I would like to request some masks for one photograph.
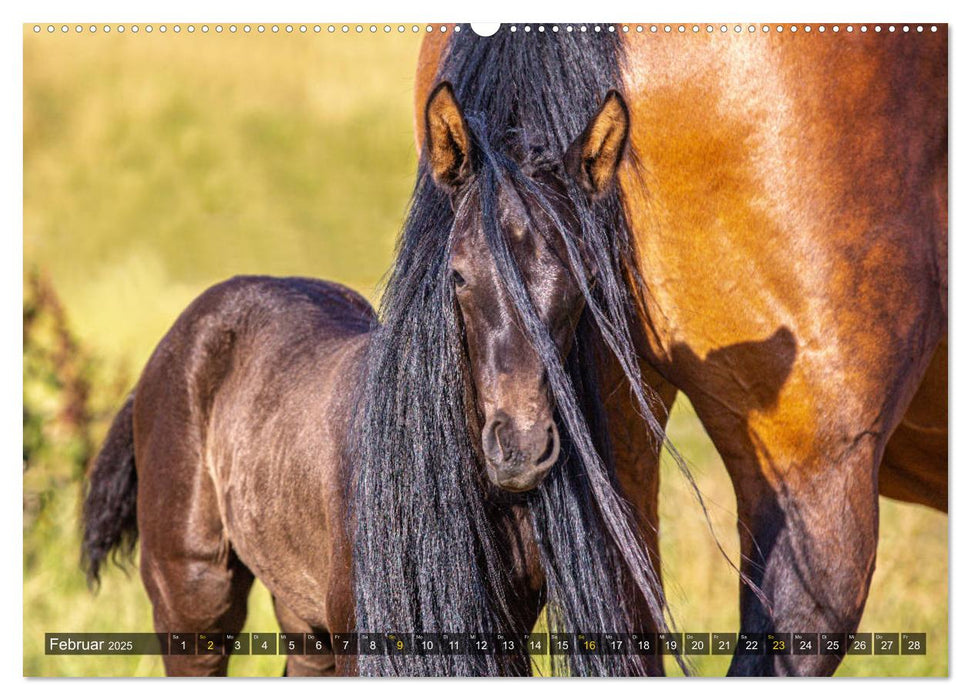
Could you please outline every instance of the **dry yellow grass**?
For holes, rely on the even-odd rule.
[[[25,32],[24,178],[25,268],[40,267],[50,274],[80,339],[100,356],[135,376],[158,340],[188,302],[210,284],[237,273],[298,274],[341,280],[372,297],[391,259],[395,235],[405,210],[415,168],[411,92],[419,40],[411,35],[144,35],[38,35]],[[158,657],[45,657],[42,637],[46,631],[149,631],[151,609],[138,577],[111,570],[98,597],[87,592],[78,566],[77,489],[59,493],[44,517],[24,532],[24,672],[28,675],[157,675],[163,671]],[[862,627],[866,631],[927,631],[930,653],[925,657],[853,657],[839,671],[849,675],[938,675],[947,673],[947,519],[926,509],[883,501],[877,570]],[[695,501],[671,464],[664,462],[661,495],[664,574],[676,616],[685,631],[734,631],[738,624],[736,579],[716,548]],[[687,458],[712,511],[717,534],[733,557],[737,557],[733,494],[720,460],[686,403],[679,403],[671,423],[672,440]],[[266,590],[258,586],[251,597],[249,631],[276,630]],[[276,675],[282,670],[282,656],[234,659],[231,674]],[[728,659],[700,656],[699,672],[723,674]],[[45,478],[41,469],[25,474],[26,491]]]

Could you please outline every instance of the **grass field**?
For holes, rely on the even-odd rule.
[[[27,30],[24,39],[24,269],[46,273],[63,302],[70,327],[103,371],[97,376],[134,379],[155,344],[186,304],[210,284],[238,273],[315,276],[343,281],[373,299],[391,259],[395,235],[406,207],[415,168],[411,92],[419,40],[411,35],[201,35],[35,35]],[[79,485],[63,462],[40,454],[24,473],[24,503],[44,503],[24,521],[24,675],[159,675],[163,668],[155,657],[52,657],[43,655],[44,631],[150,631],[151,611],[137,574],[110,570],[97,597],[87,591],[78,564]],[[875,577],[861,630],[928,632],[928,656],[848,657],[838,672],[844,675],[946,675],[948,670],[947,519],[938,513],[885,500],[881,502],[881,539]],[[738,583],[707,530],[700,509],[670,461],[664,461],[661,499],[664,576],[675,614],[683,631],[736,631]],[[733,558],[737,556],[733,494],[721,462],[687,402],[678,401],[669,427],[674,443],[687,458],[713,514],[716,533]],[[252,594],[247,631],[276,631],[266,590],[258,586]],[[230,671],[237,675],[278,675],[283,657],[234,658]],[[727,669],[728,657],[698,657],[697,672],[718,676]],[[95,400],[109,404],[120,390],[106,379],[94,386]]]

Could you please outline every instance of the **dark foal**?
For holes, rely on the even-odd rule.
[[[91,474],[85,509],[85,553],[93,579],[112,548],[131,548],[140,536],[141,570],[159,632],[231,633],[243,628],[248,593],[255,576],[271,590],[282,631],[329,634],[357,630],[353,578],[353,430],[373,344],[382,341],[377,315],[360,295],[336,283],[300,278],[238,277],[208,289],[186,309],[155,350],[136,387],[115,420]],[[426,107],[426,161],[434,180],[450,199],[455,212],[448,267],[469,366],[468,430],[475,435],[480,468],[497,491],[517,493],[537,488],[559,459],[560,441],[545,366],[524,333],[482,231],[483,203],[475,186],[478,172],[472,135],[450,87],[443,83],[431,94]],[[537,207],[530,193],[515,182],[500,182],[494,215],[538,314],[565,359],[585,303],[563,250],[563,222],[575,221],[565,194],[565,177],[587,178],[595,189],[611,186],[628,128],[621,98],[613,93],[578,141],[576,152],[589,154],[569,167],[523,169],[556,209]],[[543,577],[534,553],[519,559],[508,584],[527,589],[519,623],[528,632],[538,614]],[[355,674],[356,657],[330,654],[287,657],[288,675]],[[228,656],[165,656],[168,675],[219,675],[227,671]],[[518,527],[529,528],[528,518],[517,518]]]

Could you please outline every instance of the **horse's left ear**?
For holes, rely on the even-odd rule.
[[[426,103],[425,116],[425,142],[432,173],[436,183],[448,190],[453,191],[459,188],[471,175],[470,150],[470,142],[467,125],[450,83],[446,82],[441,83],[433,90]]]
[[[625,151],[629,133],[629,112],[623,97],[615,90],[611,90],[606,96],[598,112],[591,120],[581,135],[571,144],[564,157],[564,163],[567,170],[593,199],[597,199],[608,191],[612,185]]]

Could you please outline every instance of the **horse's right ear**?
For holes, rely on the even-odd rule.
[[[563,158],[567,170],[587,193],[595,200],[603,196],[613,184],[627,145],[630,123],[629,111],[623,97],[615,90],[609,90],[597,113],[591,120],[584,131],[571,145]]]
[[[439,84],[431,93],[426,104],[425,113],[425,142],[430,166],[435,181],[445,189],[453,192],[466,182],[471,175],[470,142],[467,125],[450,83],[446,81]]]

